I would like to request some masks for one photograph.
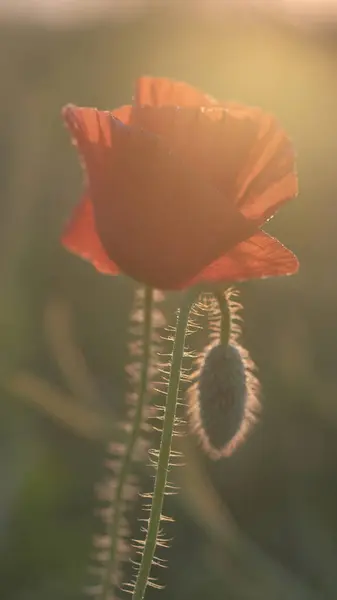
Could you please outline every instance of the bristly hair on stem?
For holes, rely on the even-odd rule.
[[[153,387],[153,379],[156,372],[157,356],[160,350],[161,338],[157,330],[165,325],[165,318],[159,307],[164,296],[159,292],[146,287],[136,290],[134,305],[130,317],[130,336],[129,351],[133,362],[126,367],[130,391],[127,395],[127,416],[124,424],[119,423],[118,428],[122,431],[124,439],[121,443],[109,443],[105,479],[97,488],[97,495],[100,502],[100,507],[97,512],[104,527],[104,533],[94,536],[94,549],[93,564],[90,569],[90,573],[95,578],[96,584],[87,588],[87,592],[97,600],[112,600],[120,588],[122,581],[122,565],[130,556],[132,548],[129,541],[131,536],[128,524],[127,516],[138,496],[139,487],[137,478],[132,469],[137,461],[146,461],[149,442],[146,436],[147,430],[147,421],[151,408],[148,397]]]
[[[188,419],[192,433],[196,435],[202,449],[211,459],[216,460],[229,456],[242,444],[255,423],[260,410],[259,397],[259,383],[255,375],[255,366],[249,355],[248,351],[241,346],[238,340],[241,333],[239,311],[241,306],[234,298],[234,290],[228,290],[223,294],[216,294],[212,297],[207,296],[198,305],[198,310],[208,314],[209,328],[209,343],[202,354],[198,355],[195,360],[196,369],[191,377],[192,384],[187,393],[188,409]]]
[[[183,296],[183,301],[178,313],[176,328],[168,328],[169,339],[173,344],[173,349],[168,361],[161,368],[164,389],[157,390],[164,393],[166,397],[165,407],[161,407],[161,413],[158,418],[162,423],[160,448],[159,452],[153,450],[150,454],[151,461],[156,470],[155,484],[153,493],[144,494],[145,498],[150,499],[150,503],[145,505],[144,509],[149,516],[144,518],[145,526],[142,527],[142,531],[145,535],[145,540],[135,540],[136,547],[141,561],[135,564],[136,574],[136,579],[124,588],[133,593],[133,600],[143,600],[147,586],[159,588],[161,587],[151,575],[152,566],[165,566],[165,561],[161,558],[155,556],[156,547],[168,547],[169,541],[164,536],[161,530],[162,523],[172,519],[163,515],[164,495],[176,493],[176,488],[167,480],[169,469],[179,463],[180,454],[171,449],[173,435],[179,435],[181,423],[176,414],[176,409],[181,400],[179,396],[181,379],[187,379],[182,366],[184,355],[189,356],[185,351],[185,337],[193,332],[193,325],[189,327],[189,317],[190,309],[194,299],[194,295],[189,291]]]

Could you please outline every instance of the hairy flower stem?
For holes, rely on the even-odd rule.
[[[143,353],[142,360],[142,364],[138,397],[131,431],[130,431],[125,453],[122,459],[122,463],[114,500],[115,508],[114,517],[111,522],[107,533],[111,540],[110,556],[106,567],[101,596],[101,600],[106,600],[110,597],[111,579],[115,566],[118,552],[119,533],[119,529],[122,513],[122,507],[123,493],[132,462],[135,445],[139,436],[143,419],[143,412],[146,405],[148,386],[148,375],[150,363],[151,351],[152,316],[153,300],[153,291],[151,287],[146,286],[144,293]]]
[[[230,311],[226,296],[216,292],[215,296],[218,303],[221,316],[220,331],[220,341],[222,345],[227,346],[229,342],[231,318]]]
[[[143,600],[149,577],[157,540],[160,524],[169,464],[171,447],[179,389],[182,362],[184,354],[185,339],[192,299],[188,292],[178,313],[176,332],[173,348],[172,358],[166,404],[164,421],[161,440],[155,484],[149,521],[147,534],[143,553],[133,594],[133,600]]]

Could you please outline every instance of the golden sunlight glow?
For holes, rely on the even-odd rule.
[[[287,15],[291,18],[296,16],[306,19],[328,20],[337,18],[337,0],[202,0],[182,0],[178,3],[174,0],[14,0],[0,0],[0,19],[7,17],[18,19],[57,21],[61,21],[98,18],[104,13],[109,15],[113,19],[136,18],[142,13],[163,6],[169,7],[174,13],[185,9],[191,13],[201,13],[211,18],[227,9],[235,9],[239,11],[246,11],[249,6],[253,9],[271,13]]]

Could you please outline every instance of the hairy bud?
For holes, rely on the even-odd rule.
[[[190,422],[193,430],[198,436],[203,450],[214,460],[230,455],[245,438],[255,421],[259,406],[257,397],[258,383],[252,371],[254,366],[245,350],[235,343],[224,345],[216,343],[206,353],[195,383],[189,391],[189,410]]]

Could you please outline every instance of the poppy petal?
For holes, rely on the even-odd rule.
[[[136,81],[135,98],[136,105],[147,105],[152,107],[171,106],[210,106],[218,103],[215,99],[190,85],[183,82],[173,80],[166,78],[162,78],[147,76],[143,76]]]
[[[110,114],[118,119],[125,124],[129,124],[131,120],[132,108],[130,105],[124,105],[112,111],[110,111]]]
[[[80,202],[75,208],[71,217],[62,235],[61,242],[65,248],[93,264],[97,270],[103,273],[114,274],[120,273],[118,267],[106,254],[96,231],[93,208],[90,198],[85,195]],[[86,135],[95,142],[96,139],[97,129],[96,129],[94,116],[90,110],[83,120],[82,125],[85,125]],[[130,122],[131,110],[131,106],[123,106],[114,110],[111,114],[125,123]],[[71,117],[71,111],[66,107],[63,112],[66,123]],[[105,137],[108,138],[110,131],[105,131]],[[73,142],[77,143],[76,135],[73,135]]]
[[[75,208],[62,236],[61,241],[64,247],[68,250],[86,260],[92,263],[95,268],[102,273],[113,275],[120,273],[119,269],[115,263],[109,259],[103,247],[96,231],[93,207],[89,197],[83,197],[81,201]]]
[[[297,196],[298,192],[298,183],[295,168],[295,157],[293,147],[291,142],[275,117],[263,112],[260,108],[248,107],[234,103],[226,103],[228,110],[232,117],[242,121],[249,120],[258,124],[256,139],[251,140],[251,148],[246,160],[242,165],[239,176],[237,193],[238,205],[246,217],[257,221],[261,224],[274,214],[283,203]]]
[[[284,246],[277,239],[270,236],[265,231],[259,230],[253,236],[237,245],[227,253],[212,263],[199,273],[193,280],[189,281],[187,285],[193,285],[200,282],[241,281],[256,278],[261,278],[293,274],[297,272],[299,265],[298,260],[294,254]]]
[[[226,108],[220,106],[206,107],[187,107],[165,106],[158,108],[147,106],[140,106],[133,109],[133,123],[148,132],[156,134],[166,143],[168,148],[174,152],[187,164],[205,177],[211,185],[217,188],[223,195],[225,201],[234,201],[237,195],[237,184],[240,171],[248,159],[252,147],[258,135],[258,128],[259,124],[250,119],[243,120],[232,116]]]
[[[237,105],[217,106],[209,107],[188,107],[166,106],[155,108],[148,106],[137,106],[133,108],[133,124],[161,137],[172,151],[179,155],[183,161],[202,175],[223,194],[225,201],[235,202],[247,219],[255,220],[258,227],[275,213],[279,206],[297,194],[297,179],[294,166],[294,155],[291,143],[282,129],[272,115],[267,115],[258,109],[243,108]]]
[[[91,145],[106,147],[111,145],[110,124],[110,118],[114,117],[124,124],[128,124],[130,120],[132,110],[131,106],[123,106],[113,111],[100,111],[108,118],[101,119],[98,126],[98,120],[99,110],[90,108],[79,108],[74,105],[69,104],[63,108],[62,115],[65,122],[72,136],[73,143],[79,146],[79,151],[85,144],[87,148]]]
[[[212,168],[209,172],[219,189],[228,196],[234,194],[239,206],[246,217],[255,220],[260,225],[271,217],[282,204],[298,195],[298,184],[294,165],[295,159],[292,145],[286,134],[273,116],[255,107],[248,107],[232,101],[221,105],[227,109],[227,118],[217,130],[213,129],[215,133],[211,150],[207,155]],[[191,107],[217,107],[219,113],[219,103],[199,90],[185,83],[168,79],[147,76],[139,78],[136,84],[136,105],[133,112],[133,121],[165,138],[171,142],[174,129],[170,128],[168,114],[151,111],[143,112],[143,109],[178,106]],[[196,144],[189,144],[189,150],[203,148],[203,138],[195,130],[194,137]],[[184,138],[185,129],[180,129],[180,137],[187,142],[191,139],[190,135]],[[212,118],[212,111],[207,114]]]
[[[64,116],[84,158],[88,175],[89,194],[93,204],[98,235],[107,254],[124,273],[157,288],[174,289],[184,281],[191,278],[208,264],[242,240],[252,235],[255,225],[245,219],[235,206],[223,201],[223,196],[208,184],[194,169],[190,169],[163,144],[160,138],[134,127],[124,125],[108,113],[86,108],[67,107]]]

